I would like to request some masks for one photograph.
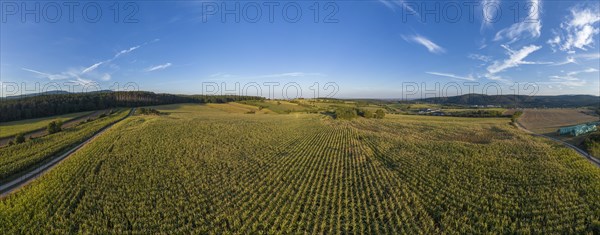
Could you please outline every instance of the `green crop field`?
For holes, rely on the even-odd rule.
[[[29,140],[24,143],[0,148],[0,182],[4,182],[16,176],[21,172],[44,162],[50,158],[82,142],[90,137],[99,130],[108,125],[124,117],[129,111],[128,109],[119,111],[106,117],[97,119],[62,131],[54,134]]]
[[[155,106],[169,115],[128,117],[49,172],[0,202],[0,230],[7,234],[35,232],[44,233],[137,233],[186,234],[191,233],[282,234],[364,233],[371,234],[483,234],[535,233],[540,234],[583,234],[599,228],[600,210],[600,170],[571,150],[543,139],[526,134],[509,124],[509,119],[495,119],[389,115],[382,119],[335,120],[319,114],[257,115],[223,111],[214,105],[190,105]]]
[[[276,113],[283,114],[281,113],[301,112],[305,112],[314,109],[309,106],[305,106],[294,103],[293,103],[286,101],[267,100],[263,101],[255,101],[251,100],[249,101],[244,101],[238,102],[244,104],[251,105],[257,107],[262,107]]]
[[[85,115],[92,112],[80,112],[78,113],[73,113],[65,115],[62,115],[44,118],[29,119],[21,121],[16,121],[10,122],[0,123],[0,138],[8,137],[15,135],[19,133],[23,133],[46,127],[50,122],[58,120],[65,121]]]

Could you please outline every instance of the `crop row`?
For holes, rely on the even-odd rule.
[[[59,233],[256,233],[352,233],[385,234],[487,233],[583,233],[592,231],[600,216],[600,171],[569,150],[519,132],[505,123],[452,123],[410,122],[399,119],[338,121],[323,120],[314,115],[258,115],[204,114],[205,108],[199,112],[183,112],[164,117],[134,117],[120,123],[32,185],[0,202],[0,229],[13,233],[28,231],[43,231]],[[483,141],[462,135],[478,135]]]
[[[52,157],[82,142],[90,137],[104,127],[122,118],[127,114],[128,110],[122,110],[108,116],[84,123],[72,128],[70,128],[54,134],[29,140],[23,143],[0,148],[0,182],[3,182],[26,170],[43,163]]]

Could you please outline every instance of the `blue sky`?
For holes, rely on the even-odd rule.
[[[512,93],[546,95],[600,93],[600,7],[597,1],[513,1],[493,0],[471,1],[374,1],[300,1],[296,2],[208,1],[149,1],[130,4],[101,1],[88,5],[69,6],[63,2],[2,2],[0,33],[0,80],[2,84],[2,96],[54,89],[56,83],[64,90],[122,89],[127,84],[134,84],[140,90],[187,94],[233,93],[256,94],[259,86],[262,96],[281,98],[290,83],[301,89],[303,97],[313,97],[317,86],[321,96],[376,98],[412,98],[451,95],[470,92],[495,94],[498,86],[504,95]],[[235,11],[238,3],[240,12],[223,15],[224,8]],[[273,4],[273,14],[270,20],[269,4]],[[218,91],[208,88],[216,83]],[[96,18],[97,8],[103,12]],[[296,18],[298,8],[303,14]],[[258,6],[262,14],[256,15]],[[282,98],[295,96],[295,92]]]

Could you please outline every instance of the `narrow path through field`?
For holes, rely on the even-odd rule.
[[[594,166],[600,167],[600,160],[597,159],[592,156],[583,150],[573,145],[561,140],[548,136],[542,134],[538,134],[531,131],[525,128],[517,121],[516,126],[520,129],[532,135],[537,136],[543,137],[549,139],[553,141],[561,144],[574,150],[580,155],[588,160],[593,163]]]
[[[64,153],[60,155],[55,157],[49,162],[37,168],[32,170],[13,180],[4,184],[0,185],[0,199],[6,196],[12,192],[18,189],[42,175],[56,165],[56,164],[70,156],[78,150],[102,134],[114,125],[125,119],[135,113],[135,108],[132,108],[128,115],[117,121],[103,128],[91,137],[80,144],[76,146]]]

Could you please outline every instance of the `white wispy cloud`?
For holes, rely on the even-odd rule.
[[[572,57],[576,58],[580,58],[586,60],[596,60],[600,59],[600,53],[588,53],[586,54],[577,54]]]
[[[96,63],[88,67],[84,68],[81,72],[81,74],[89,73],[89,72],[93,71],[103,64],[107,64],[110,63],[118,58],[122,56],[130,53],[148,44],[157,42],[161,39],[154,39],[154,40],[138,45],[131,47],[127,49],[124,49],[116,53],[112,58],[102,61]]]
[[[139,46],[135,46],[128,49],[122,50],[116,54],[114,54],[116,55],[112,58],[115,59],[122,55],[127,54],[141,47],[141,45],[137,45]]]
[[[398,7],[408,10],[408,11],[417,16],[419,16],[418,12],[413,9],[415,8],[413,8],[403,0],[378,0],[379,2],[389,9],[395,12]]]
[[[584,70],[574,71],[569,72],[564,75],[556,75],[550,76],[550,82],[545,82],[549,84],[554,84],[572,87],[578,87],[586,85],[587,83],[586,81],[576,76],[583,73],[595,73],[599,72],[599,70],[594,68],[589,68]]]
[[[573,53],[575,48],[585,51],[593,47],[594,43],[594,37],[600,33],[600,30],[597,26],[600,21],[600,14],[598,6],[587,7],[583,5],[578,5],[571,8],[570,13],[565,22],[561,23],[560,29],[554,31],[555,36],[546,42],[551,45],[553,49],[557,48],[562,51],[567,51]]]
[[[34,69],[26,68],[21,69],[35,74],[40,78],[46,78],[50,80],[62,80],[71,79],[68,81],[75,83],[83,85],[90,84],[95,80],[108,81],[112,79],[111,73],[102,73],[95,71],[100,67],[104,65],[108,65],[107,68],[114,70],[118,70],[118,66],[111,62],[120,57],[124,55],[132,52],[140,48],[145,45],[159,41],[159,39],[154,39],[154,40],[135,46],[122,50],[118,51],[112,58],[102,61],[93,64],[93,65],[86,67],[81,67],[71,68],[63,72],[57,73],[50,73],[39,71]]]
[[[405,41],[417,43],[427,48],[428,51],[432,53],[437,54],[445,53],[446,51],[445,49],[430,40],[429,39],[419,35],[415,35],[411,36],[402,36]]]
[[[50,80],[62,80],[67,79],[70,77],[69,73],[64,72],[59,74],[52,74],[44,72],[41,72],[33,69],[25,68],[21,68],[22,70],[34,73],[38,75],[38,77],[46,78]]]
[[[169,63],[165,63],[167,64],[158,65],[150,67],[145,70],[148,72],[150,72],[158,70],[162,70],[167,68],[171,66],[173,64]]]
[[[483,10],[482,28],[489,27],[491,24],[492,20],[493,20],[497,17],[498,11],[495,7],[497,5],[499,8],[500,0],[481,0],[482,12]]]
[[[99,79],[103,81],[107,81],[111,80],[112,76],[110,75],[112,74],[106,73]]]
[[[550,64],[553,66],[559,66],[569,64],[577,64],[576,60],[573,56],[569,56],[563,61]]]
[[[439,76],[447,77],[452,78],[458,79],[471,81],[475,81],[476,79],[471,75],[464,77],[466,76],[460,76],[453,74],[449,73],[431,72],[425,72],[428,74]]]
[[[85,79],[78,77],[73,80],[70,80],[70,82],[83,86],[88,86],[92,84],[96,84],[95,83],[93,80]]]
[[[107,61],[102,61],[104,62],[99,62],[88,67],[84,69],[81,73],[84,74],[90,72],[94,70]]]
[[[502,82],[507,84],[511,84],[511,81],[507,79],[501,77],[496,74],[488,73],[483,76],[490,80]]]
[[[495,74],[503,71],[510,68],[517,67],[524,64],[549,64],[545,62],[535,62],[525,61],[524,59],[532,53],[542,48],[541,46],[532,45],[526,46],[517,51],[512,50],[508,46],[504,45],[503,46],[508,52],[509,58],[503,61],[496,61],[491,65],[487,67],[487,71],[491,74]]]
[[[540,13],[542,10],[542,4],[541,0],[529,0],[529,4],[530,8],[526,18],[522,21],[514,24],[507,28],[500,30],[495,36],[494,41],[497,41],[505,39],[511,39],[511,43],[518,40],[525,36],[528,36],[532,38],[538,38],[541,34],[542,23],[541,22]]]
[[[481,61],[486,63],[492,61],[492,57],[490,56],[483,55],[479,54],[470,54],[469,53],[468,58]]]

